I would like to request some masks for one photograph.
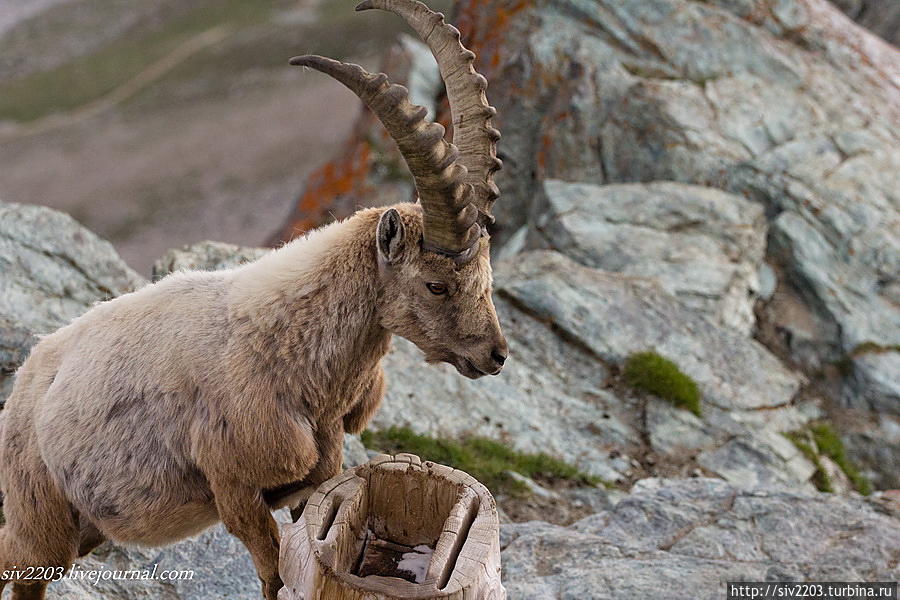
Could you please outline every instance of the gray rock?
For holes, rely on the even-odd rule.
[[[852,357],[852,375],[848,378],[843,399],[850,408],[882,414],[888,414],[900,418],[900,351],[876,351],[858,354]]]
[[[845,380],[842,395],[842,407],[832,409],[839,432],[850,457],[879,490],[900,488],[900,351],[884,349],[875,349],[868,351],[857,351],[850,357],[851,373]]]
[[[828,315],[840,328],[840,350],[848,352],[864,342],[874,342],[881,345],[900,344],[900,313],[895,306],[896,299],[878,291],[885,286],[878,281],[889,280],[900,271],[900,254],[894,254],[900,247],[900,238],[879,229],[878,217],[872,216],[872,227],[867,236],[871,235],[871,243],[882,246],[882,250],[870,252],[882,254],[885,260],[894,264],[884,264],[880,271],[868,268],[854,256],[866,252],[865,248],[853,249],[851,240],[859,231],[855,227],[865,227],[863,223],[853,224],[854,230],[846,233],[850,249],[834,243],[834,234],[824,230],[818,222],[793,212],[784,212],[772,223],[771,251],[777,255],[783,264],[787,264],[805,292],[812,295],[809,301],[821,304],[820,314]]]
[[[702,419],[690,412],[674,407],[671,403],[657,399],[653,399],[646,404],[646,426],[651,448],[662,455],[674,455],[680,452],[696,452],[697,449],[713,447],[716,441],[716,437]]]
[[[737,196],[706,187],[667,182],[644,184],[621,184],[601,186],[546,180],[544,186],[548,206],[538,225],[550,246],[585,265],[604,270],[655,279],[665,290],[717,322],[749,335],[755,322],[753,307],[759,285],[757,277],[765,250],[766,228],[762,207]]]
[[[609,451],[614,448],[628,454],[640,452],[639,424],[631,407],[603,388],[609,374],[604,365],[555,334],[550,326],[530,318],[502,298],[496,298],[497,310],[508,333],[516,332],[509,337],[512,357],[500,376],[473,381],[464,378],[448,365],[427,365],[420,350],[404,339],[395,337],[392,350],[384,360],[388,383],[386,396],[370,427],[376,429],[405,425],[420,433],[438,437],[455,438],[469,434],[504,440],[521,451],[542,452],[565,459],[608,481],[622,480],[626,476],[613,466]]]
[[[590,514],[595,514],[612,508],[613,504],[613,497],[619,490],[607,490],[602,487],[577,487],[564,490],[561,493],[576,509],[584,507]]]
[[[348,469],[356,467],[366,463],[370,460],[366,449],[357,435],[345,434],[343,449],[343,468]]]
[[[514,471],[506,471],[505,474],[513,481],[522,484],[532,494],[541,498],[552,500],[558,500],[561,496],[556,492],[542,486],[536,482],[531,478]]]
[[[748,410],[787,405],[802,382],[760,345],[733,332],[718,327],[672,299],[651,280],[627,277],[582,267],[558,253],[540,251],[524,255],[521,261],[513,265],[503,265],[497,269],[498,293],[511,298],[534,317],[549,320],[588,350],[605,361],[620,366],[631,353],[653,349],[675,361],[682,370],[697,382],[703,393],[704,407],[711,405],[724,409]]]
[[[219,242],[205,241],[175,249],[171,249],[153,264],[152,278],[155,282],[171,272],[186,270],[218,270],[236,267],[259,258],[269,250],[264,248],[245,247]]]
[[[889,415],[870,415],[864,416],[841,428],[839,432],[848,456],[859,468],[863,475],[867,477],[876,489],[889,490],[900,489],[900,418]]]
[[[777,287],[777,278],[771,266],[766,263],[761,263],[758,275],[759,287],[758,294],[759,298],[766,301],[771,299],[775,292]]]
[[[782,436],[770,431],[765,431],[733,438],[719,447],[703,452],[698,458],[698,463],[706,469],[719,475],[729,482],[742,487],[795,486],[797,481],[805,482],[815,473],[815,466],[801,454],[793,444]],[[807,491],[815,490],[810,483],[802,487]]]
[[[886,515],[867,502],[823,494],[800,495],[775,489],[744,489],[711,479],[672,480],[649,479],[641,482],[612,509],[584,519],[566,528],[539,522],[501,525],[503,577],[510,597],[522,600],[603,599],[627,599],[662,595],[669,598],[722,599],[726,581],[894,581],[899,573],[895,558],[900,550],[900,520]]]
[[[49,333],[66,324],[95,303],[132,291],[146,283],[124,263],[109,243],[99,238],[65,214],[46,208],[28,205],[0,203],[0,407],[11,389],[14,370],[24,361],[36,339],[36,335]]]

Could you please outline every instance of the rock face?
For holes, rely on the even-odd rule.
[[[766,224],[761,206],[734,195],[710,188],[673,183],[596,185],[547,180],[543,183],[548,208],[540,217],[537,227],[548,245],[587,266],[609,271],[656,279],[668,293],[718,321],[749,335],[755,322],[753,309],[759,287],[758,276],[765,250]]]
[[[536,522],[501,526],[501,540],[504,582],[510,597],[522,600],[549,600],[601,598],[619,600],[662,594],[671,598],[715,599],[724,597],[726,581],[894,581],[900,575],[895,558],[900,550],[900,522],[863,501],[824,495],[799,495],[775,489],[740,489],[712,479],[676,480],[650,479],[638,482],[631,493],[610,510],[586,518],[567,528]]]
[[[111,245],[81,226],[67,215],[53,210],[27,205],[0,203],[0,407],[11,390],[14,370],[24,361],[36,339],[34,335],[50,333],[79,315],[96,302],[130,292],[146,282],[129,268],[117,255]]]
[[[791,0],[773,8],[761,0],[694,2],[683,0],[639,0],[620,2],[465,0],[460,4],[459,27],[479,56],[479,66],[491,82],[490,99],[497,109],[507,167],[497,177],[505,198],[497,203],[498,221],[514,230],[527,221],[536,222],[544,208],[541,182],[549,178],[597,184],[676,181],[717,188],[755,200],[773,221],[769,257],[783,267],[784,282],[827,327],[820,333],[812,361],[832,360],[866,340],[885,345],[897,343],[900,323],[894,279],[900,265],[896,175],[900,159],[896,124],[900,119],[899,52],[852,23],[823,0]],[[790,322],[790,315],[777,315],[784,332],[803,326]]]

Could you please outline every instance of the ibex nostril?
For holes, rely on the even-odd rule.
[[[498,364],[502,366],[507,358],[507,355],[497,350],[493,350],[491,354],[491,358]]]

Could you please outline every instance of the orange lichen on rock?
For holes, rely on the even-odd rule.
[[[329,213],[339,198],[364,191],[367,185],[367,177],[371,168],[371,148],[367,141],[353,138],[343,153],[329,161],[311,174],[305,189],[295,205],[295,209],[282,229],[273,240],[273,245],[290,240],[324,223],[329,217]]]
[[[533,0],[463,0],[458,4],[457,25],[463,36],[463,43],[478,55],[478,69],[489,78],[500,65],[501,58],[500,49],[510,25],[513,17],[533,4]]]
[[[347,217],[361,207],[378,205],[393,201],[401,201],[409,198],[408,186],[411,182],[405,174],[398,175],[397,168],[404,169],[403,159],[390,136],[372,112],[364,107],[358,117],[352,132],[344,147],[338,154],[312,173],[286,222],[269,241],[274,246],[290,240],[330,221]],[[411,56],[402,44],[396,44],[389,49],[383,58],[381,70],[392,74],[392,80],[398,83],[407,83],[412,66]]]

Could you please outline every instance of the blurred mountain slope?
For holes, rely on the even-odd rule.
[[[263,0],[201,0],[193,3],[71,0],[50,5],[32,13],[0,7],[0,165],[0,193],[6,200],[47,205],[67,211],[114,243],[128,263],[146,275],[154,258],[168,248],[210,237],[252,245],[262,244],[284,217],[309,171],[318,165],[345,136],[360,109],[357,100],[338,85],[286,65],[288,57],[308,51],[353,59],[371,67],[401,27],[383,15],[357,15],[351,2]]]

